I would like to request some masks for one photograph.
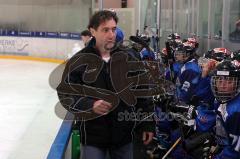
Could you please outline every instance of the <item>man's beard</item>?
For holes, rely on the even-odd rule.
[[[112,50],[114,48],[115,44],[114,42],[109,42],[104,45],[104,49],[108,51]]]

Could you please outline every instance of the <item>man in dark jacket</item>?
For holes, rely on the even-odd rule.
[[[57,89],[60,101],[64,108],[74,113],[80,121],[81,143],[81,159],[105,159],[108,152],[110,155],[111,159],[133,159],[133,147],[132,143],[134,131],[134,127],[143,133],[142,139],[144,144],[150,143],[153,137],[154,125],[154,121],[145,121],[145,119],[151,118],[153,111],[153,104],[147,97],[137,98],[132,98],[132,92],[136,91],[138,84],[132,86],[132,83],[125,79],[130,79],[129,75],[134,74],[134,71],[127,74],[124,70],[128,67],[125,59],[121,64],[121,58],[126,58],[128,60],[135,60],[126,52],[120,52],[120,54],[118,49],[114,49],[116,37],[116,30],[118,19],[115,13],[107,10],[103,10],[95,13],[90,20],[88,27],[92,34],[93,38],[86,47],[75,55],[67,62],[63,75],[62,80]],[[118,91],[120,87],[122,90]]]

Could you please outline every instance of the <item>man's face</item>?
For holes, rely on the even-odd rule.
[[[112,49],[115,43],[116,35],[116,22],[112,19],[110,20],[108,20],[100,24],[98,28],[96,30],[92,28],[90,29],[93,36],[95,37],[96,41],[96,47],[100,50],[108,50]]]
[[[228,94],[234,92],[237,87],[237,79],[233,77],[218,77],[216,80],[216,84],[217,90],[219,93]]]

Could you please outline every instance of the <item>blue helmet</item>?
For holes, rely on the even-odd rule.
[[[124,38],[124,34],[122,30],[121,29],[117,27],[116,30],[116,42],[122,42]]]

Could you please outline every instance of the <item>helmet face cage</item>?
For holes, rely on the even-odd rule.
[[[213,93],[215,97],[220,103],[224,103],[232,99],[239,94],[240,89],[239,86],[239,79],[238,77],[224,76],[214,75],[216,76],[212,76],[211,81],[211,88]]]
[[[175,56],[176,61],[181,62],[185,62],[188,58],[194,54],[194,49],[190,46],[182,44],[180,45],[176,48],[176,49],[174,53],[174,58]]]
[[[186,52],[183,50],[175,50],[174,55],[176,61],[179,62],[184,62],[187,57],[188,57]]]

